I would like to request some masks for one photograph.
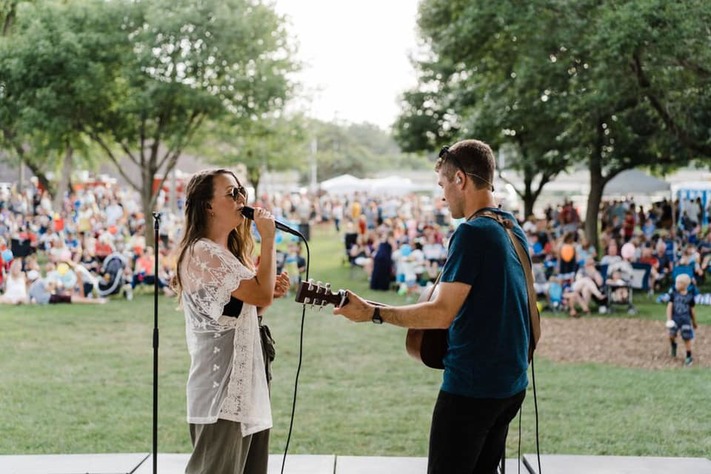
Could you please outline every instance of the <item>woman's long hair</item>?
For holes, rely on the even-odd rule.
[[[209,204],[214,195],[214,176],[221,174],[231,175],[240,184],[239,180],[232,171],[224,169],[213,169],[199,172],[192,176],[187,186],[186,193],[184,229],[183,236],[178,248],[178,258],[176,264],[176,271],[175,288],[179,301],[182,293],[181,268],[182,263],[187,253],[197,241],[206,236],[210,211]],[[254,268],[251,256],[254,246],[254,241],[251,231],[251,224],[249,220],[245,219],[240,225],[230,232],[227,243],[229,251],[244,265],[249,268]]]

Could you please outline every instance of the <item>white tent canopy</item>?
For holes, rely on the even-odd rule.
[[[668,194],[671,187],[670,183],[649,175],[638,169],[630,169],[621,172],[608,182],[604,189],[603,196],[637,195]]]
[[[371,192],[375,194],[382,194],[397,195],[406,194],[415,190],[416,188],[411,179],[397,176],[391,176],[383,178],[364,180],[369,182]]]
[[[321,189],[330,193],[341,195],[350,194],[357,191],[367,191],[369,188],[369,184],[358,178],[349,174],[344,174],[324,181],[320,183]]]
[[[397,176],[391,176],[374,179],[360,179],[348,174],[344,174],[324,181],[320,183],[321,189],[331,194],[340,195],[347,195],[356,192],[367,192],[372,194],[391,195],[400,195],[415,191],[419,188],[413,183],[411,179]]]

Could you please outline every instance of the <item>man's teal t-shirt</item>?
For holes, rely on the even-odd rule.
[[[444,360],[445,369],[442,390],[449,393],[476,398],[507,398],[525,389],[529,383],[527,378],[529,335],[528,301],[525,276],[514,247],[505,229],[495,220],[482,216],[463,223],[457,229],[451,238],[447,259],[442,271],[441,282],[461,282],[471,286],[471,290],[447,332],[449,348]],[[526,250],[527,246],[525,235],[517,223],[514,227],[515,234]],[[488,209],[516,222],[512,214],[495,208]]]

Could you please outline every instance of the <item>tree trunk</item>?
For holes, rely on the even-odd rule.
[[[12,2],[11,1],[9,10],[6,14],[3,25],[2,32],[2,36],[4,37],[9,35],[10,28],[13,26],[16,14],[16,3]]]
[[[595,248],[599,248],[598,221],[598,216],[604,188],[604,180],[600,173],[595,177],[591,168],[590,191],[588,196],[585,223],[585,233],[589,241]]]
[[[588,196],[585,223],[585,233],[588,240],[596,249],[599,248],[598,223],[598,216],[604,188],[606,181],[602,174],[602,154],[604,134],[601,120],[597,127],[597,138],[594,149],[589,160],[590,184],[590,191]]]
[[[523,223],[533,212],[533,207],[535,203],[537,196],[532,190],[533,175],[529,171],[527,167],[524,172],[524,191],[523,195],[524,207],[524,211],[523,216],[520,216],[520,219]]]
[[[63,202],[65,193],[69,190],[71,179],[71,174],[73,166],[73,147],[68,143],[62,165],[62,170],[58,182],[56,192],[53,197],[53,207],[56,209],[63,209]]]
[[[155,207],[157,192],[154,195],[153,188],[153,182],[156,171],[148,167],[144,167],[141,171],[142,179],[141,186],[142,186],[140,194],[143,213],[144,213],[145,223],[144,235],[147,247],[154,245],[154,219],[153,214]]]
[[[254,189],[254,196],[247,197],[254,203],[258,202],[259,190],[259,184],[261,180],[261,166],[247,166],[246,171],[246,176],[249,182]]]

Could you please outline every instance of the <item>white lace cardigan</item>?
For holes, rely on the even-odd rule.
[[[198,424],[215,423],[218,418],[242,423],[243,437],[272,427],[272,420],[268,389],[259,333],[256,307],[245,302],[238,318],[222,315],[224,306],[229,302],[232,291],[238,288],[241,280],[253,278],[254,272],[245,266],[225,248],[207,239],[201,239],[187,252],[181,265],[182,300],[186,321],[186,337],[191,364],[187,385],[187,419],[189,423]]]

